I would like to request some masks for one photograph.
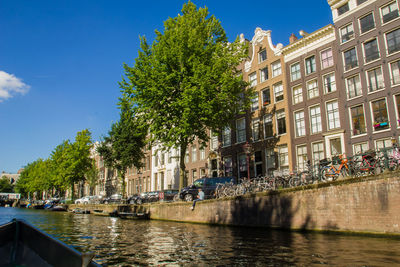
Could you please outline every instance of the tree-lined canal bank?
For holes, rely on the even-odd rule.
[[[158,221],[133,221],[116,218],[62,212],[61,213],[39,210],[8,208],[0,208],[0,223],[8,222],[13,218],[19,218],[24,219],[66,243],[81,251],[94,251],[96,255],[95,260],[99,263],[106,265],[141,266],[163,265],[220,266],[232,265],[255,266],[314,266],[322,264],[326,265],[349,266],[392,266],[400,264],[400,257],[397,253],[400,249],[400,243],[399,239],[383,238],[375,238],[359,236],[331,235],[312,233],[296,233],[257,228],[237,227],[225,227]]]

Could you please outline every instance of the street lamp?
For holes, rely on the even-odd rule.
[[[249,160],[252,147],[246,140],[246,143],[243,145],[243,149],[246,154],[247,162],[247,177],[249,181],[250,179],[250,169]]]

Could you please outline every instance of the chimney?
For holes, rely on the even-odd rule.
[[[289,38],[289,44],[291,44],[298,40],[298,39],[294,33],[292,33]]]

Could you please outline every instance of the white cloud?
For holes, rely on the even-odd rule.
[[[22,82],[22,80],[16,77],[12,74],[9,74],[3,71],[0,71],[0,102],[1,102],[15,96],[15,94],[22,94],[22,95],[28,92],[30,87],[30,86]]]

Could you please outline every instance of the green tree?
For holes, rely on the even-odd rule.
[[[0,192],[5,193],[11,193],[15,190],[13,190],[13,186],[10,182],[8,178],[4,176],[0,180]]]
[[[92,162],[91,166],[87,171],[85,177],[90,189],[90,195],[93,195],[94,190],[96,185],[97,185],[99,178],[100,171],[99,170],[96,165],[96,164],[95,160],[92,160]]]
[[[174,18],[170,18],[164,22],[164,32],[155,31],[157,37],[150,46],[145,38],[141,37],[141,49],[133,67],[124,64],[125,77],[120,84],[123,94],[122,98],[132,102],[137,114],[141,116],[142,120],[149,125],[151,136],[162,143],[168,148],[172,147],[180,150],[180,189],[183,185],[185,169],[185,157],[187,146],[197,138],[203,145],[209,140],[208,129],[219,132],[232,121],[237,114],[249,106],[253,91],[245,89],[248,84],[244,81],[238,67],[247,55],[247,45],[240,42],[238,38],[232,43],[228,42],[225,32],[220,23],[213,15],[210,16],[207,8],[197,8],[191,1],[183,5],[182,13]]]
[[[120,101],[120,118],[118,122],[112,124],[111,129],[100,144],[97,149],[99,153],[103,158],[106,166],[117,170],[118,176],[121,180],[122,186],[122,193],[124,197],[126,196],[125,183],[125,176],[127,168],[134,166],[138,168],[142,168],[144,154],[143,150],[146,144],[147,125],[138,120],[133,108],[130,105],[129,101],[122,99]]]
[[[68,189],[71,172],[70,167],[69,169],[70,163],[70,159],[68,154],[71,149],[71,144],[69,140],[64,141],[53,150],[50,156],[51,164],[51,170],[52,175],[51,177],[54,186],[57,192],[61,195]]]
[[[66,177],[69,185],[71,189],[71,196],[73,200],[75,196],[75,189],[74,185],[79,182],[85,180],[85,175],[90,168],[92,164],[92,160],[90,156],[91,149],[93,145],[91,138],[91,134],[89,130],[85,129],[77,133],[74,143],[67,147],[67,161],[68,166],[65,166],[66,173]]]

